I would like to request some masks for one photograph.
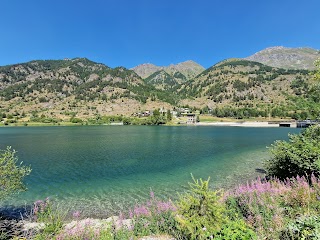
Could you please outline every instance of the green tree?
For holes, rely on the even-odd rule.
[[[315,80],[318,80],[319,82],[320,78],[320,59],[319,59],[315,61],[315,65],[317,70],[316,69],[315,77],[314,75]]]
[[[155,109],[153,112],[153,116],[156,118],[159,118],[160,117],[160,113],[159,109]]]
[[[281,179],[304,175],[310,176],[312,173],[320,177],[320,126],[315,125],[308,128],[300,134],[293,135],[289,135],[289,141],[276,141],[271,147],[272,158],[266,162],[266,168],[269,176],[275,176]]]
[[[153,112],[153,115],[151,119],[152,119],[152,123],[156,125],[163,124],[167,123],[166,122],[164,118],[160,113],[159,109],[155,109]]]
[[[18,159],[16,156],[16,151],[11,149],[12,148],[8,146],[6,150],[0,150],[0,200],[15,192],[26,190],[26,188],[23,182],[24,177],[30,174],[31,168],[27,166],[22,166],[22,162],[18,164]]]
[[[170,111],[171,110],[167,110],[166,117],[167,115],[167,121],[171,121],[172,119],[172,115]]]

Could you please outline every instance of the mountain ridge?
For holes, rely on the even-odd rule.
[[[179,72],[184,75],[187,79],[192,79],[190,78],[194,77],[204,70],[205,70],[205,68],[199,64],[192,60],[189,60],[175,64],[171,64],[167,66],[157,66],[153,64],[149,63],[144,63],[130,69],[131,70],[135,71],[138,75],[144,79],[156,72],[162,70],[166,71],[168,74],[172,75],[176,72]]]
[[[228,108],[227,112],[230,114],[230,108],[239,109],[245,113],[231,115],[240,118],[244,116],[265,116],[270,109],[276,109],[274,115],[285,112],[284,116],[306,116],[306,109],[312,109],[313,113],[320,112],[320,106],[313,104],[320,99],[317,95],[318,91],[310,92],[311,77],[309,70],[300,70],[272,67],[258,62],[235,58],[223,60],[188,79],[184,74],[177,70],[176,65],[186,69],[190,69],[188,65],[194,66],[194,62],[188,61],[178,64],[169,65],[167,71],[152,64],[146,66],[155,66],[157,71],[143,79],[134,70],[123,67],[111,68],[104,64],[94,62],[85,58],[75,58],[60,60],[35,60],[25,63],[9,65],[0,67],[0,113],[7,113],[14,114],[23,112],[30,116],[43,115],[47,117],[56,117],[61,119],[70,118],[70,114],[81,118],[96,117],[100,115],[129,115],[142,110],[151,110],[157,108],[172,108],[176,106],[188,106],[194,108],[201,109],[205,112]],[[276,47],[267,51],[280,50],[284,48]],[[254,113],[252,109],[257,109]]]
[[[315,69],[314,62],[316,59],[320,58],[320,52],[319,50],[308,47],[291,48],[282,46],[276,46],[270,47],[257,52],[250,56],[243,59],[259,62],[269,66],[282,68],[289,69],[306,69],[313,70]]]

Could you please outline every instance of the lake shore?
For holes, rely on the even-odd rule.
[[[258,121],[215,121],[209,122],[211,121],[206,121],[202,122],[203,121],[193,124],[170,122],[162,125],[165,126],[217,126],[238,127],[279,127],[279,122],[275,121],[276,122]],[[69,122],[51,123],[27,122],[29,123],[26,123],[28,124],[19,122],[19,123],[10,124],[8,125],[0,124],[0,127],[35,127],[56,126],[90,126],[103,126],[101,125],[110,126],[114,126],[123,125],[123,123],[98,124],[89,124],[73,123]],[[138,124],[132,124],[135,125],[140,125]]]
[[[278,123],[260,122],[199,122],[194,125],[199,126],[224,126],[241,127],[279,127],[279,125]]]

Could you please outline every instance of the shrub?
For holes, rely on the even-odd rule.
[[[298,175],[301,176],[305,175],[310,176],[313,172],[316,176],[320,176],[320,126],[315,125],[308,128],[300,134],[296,135],[289,135],[289,142],[285,141],[277,141],[272,145],[271,150],[272,158],[266,162],[266,168],[269,176],[275,176],[281,179],[284,179],[288,177],[294,177]]]
[[[11,149],[12,148],[8,146],[6,150],[0,150],[0,199],[6,197],[12,193],[21,191],[26,190],[26,186],[23,183],[23,178],[31,173],[31,168],[26,166],[22,166],[22,162],[18,165],[18,159],[16,156],[16,151]]]
[[[70,120],[71,123],[82,123],[83,122],[82,119],[73,117],[71,117]]]
[[[192,175],[193,183],[189,183],[191,188],[191,192],[181,196],[177,204],[177,214],[176,219],[179,224],[179,228],[183,234],[189,239],[204,239],[211,236],[215,232],[220,230],[222,225],[227,222],[226,214],[226,210],[223,201],[222,197],[222,193],[218,191],[213,191],[209,190],[209,183],[210,177],[207,181],[199,180],[195,180]]]
[[[302,216],[297,218],[294,222],[289,223],[286,228],[282,231],[280,238],[280,239],[289,240],[298,240],[303,239],[307,240],[316,239],[320,239],[320,217],[318,216]]]
[[[214,239],[221,240],[244,240],[257,239],[257,237],[254,231],[248,226],[244,220],[240,219],[237,220],[229,221],[220,228],[222,229],[214,234]]]

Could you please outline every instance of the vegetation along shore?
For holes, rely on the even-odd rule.
[[[308,128],[298,135],[291,135],[289,141],[276,141],[271,147],[271,158],[264,163],[268,175],[263,179],[259,178],[246,184],[242,184],[229,190],[210,190],[209,185],[209,180],[193,179],[189,184],[189,190],[180,196],[177,201],[165,200],[158,199],[152,190],[148,201],[136,204],[133,208],[107,219],[83,219],[79,211],[73,211],[71,221],[66,219],[66,213],[60,211],[51,199],[37,200],[21,220],[1,220],[2,239],[14,238],[41,239],[318,239],[320,232],[319,218],[320,200],[320,164],[319,160],[320,150],[320,126],[316,125]],[[17,191],[24,190],[23,177],[32,173],[30,168],[18,164],[14,149],[8,148],[1,151],[0,160],[2,168],[0,179],[3,187],[0,192],[1,199]]]
[[[210,116],[222,119],[230,118],[235,120],[266,121],[281,119],[287,120],[308,119],[316,119],[319,115],[319,91],[317,82],[314,77],[319,66],[318,61],[314,66],[310,64],[310,59],[316,60],[320,56],[316,49],[272,47],[261,51],[250,57],[243,59],[234,58],[224,60],[206,69],[193,61],[188,61],[167,67],[161,67],[150,64],[143,64],[131,69],[121,67],[111,68],[103,64],[94,62],[84,58],[80,58],[57,60],[39,60],[0,67],[0,125],[23,125],[34,126],[38,125],[105,124],[121,122],[125,124],[175,124],[187,122],[188,114],[196,114],[200,121]],[[291,61],[292,65],[288,63],[282,65],[274,60],[275,55]],[[292,54],[299,56],[299,64],[295,64]],[[263,58],[258,57],[263,54]]]
[[[147,125],[178,124],[245,126],[274,126],[275,121],[284,122],[302,119],[317,119],[320,113],[319,68],[319,61],[315,61],[315,68],[304,69],[290,68],[283,66],[269,66],[251,59],[258,60],[257,56],[245,59],[228,59],[206,69],[191,61],[176,66],[174,72],[162,67],[154,71],[145,71],[151,67],[144,65],[131,70],[121,67],[113,68],[82,58],[42,61],[33,61],[26,63],[0,67],[0,97],[1,125],[6,126],[18,125],[33,126],[45,124],[54,125]],[[73,221],[67,221],[66,213],[61,212],[51,199],[38,200],[17,219],[9,219],[2,213],[0,224],[0,239],[20,238],[35,239],[320,239],[320,159],[320,127],[318,123],[296,135],[290,135],[289,141],[276,141],[270,148],[271,158],[265,162],[266,177],[226,190],[213,190],[209,188],[209,180],[196,179],[192,176],[188,191],[182,193],[177,201],[159,200],[151,190],[149,200],[139,203],[116,216],[102,220],[81,218],[81,212],[75,210],[72,214]],[[14,193],[25,190],[23,178],[32,173],[31,168],[19,163],[14,150],[9,147],[0,153],[0,199],[4,199]],[[195,70],[183,73],[180,66],[191,66]],[[274,51],[282,51],[284,48],[275,48]],[[300,51],[313,51],[308,48]]]
[[[0,73],[0,240],[289,240],[320,240],[320,0],[217,1],[209,0],[197,1],[107,0],[45,1],[1,0]]]

